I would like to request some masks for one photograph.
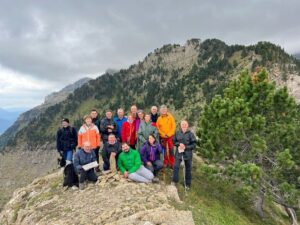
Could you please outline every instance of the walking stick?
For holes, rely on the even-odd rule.
[[[184,184],[185,194],[187,194],[187,188],[186,181],[185,172],[186,170],[185,163],[183,155],[182,154],[183,168],[183,172]]]

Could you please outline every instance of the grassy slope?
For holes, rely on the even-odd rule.
[[[179,209],[191,210],[192,211],[195,224],[208,225],[276,225],[280,225],[289,224],[289,220],[287,216],[282,213],[274,204],[268,203],[265,209],[266,214],[266,218],[263,220],[257,216],[253,210],[246,208],[247,204],[242,201],[232,186],[219,183],[215,181],[208,180],[201,171],[201,164],[198,162],[194,162],[193,169],[193,181],[191,189],[186,196],[183,185],[178,185],[180,198],[184,201],[181,205],[176,204],[175,206]],[[273,208],[272,213],[270,213],[270,208]],[[180,177],[182,179],[182,167]],[[183,184],[182,180],[181,184]]]

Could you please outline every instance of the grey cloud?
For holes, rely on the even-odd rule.
[[[300,2],[295,0],[286,1],[278,0],[256,0],[242,1],[238,0],[194,1],[92,1],[22,1],[0,1],[0,64],[12,69],[38,78],[56,82],[64,81],[68,83],[84,75],[99,74],[109,68],[123,68],[141,59],[149,52],[156,48],[168,43],[182,43],[191,38],[219,38],[230,44],[252,44],[264,39],[282,45],[291,53],[300,51],[299,34],[300,36],[299,14]]]

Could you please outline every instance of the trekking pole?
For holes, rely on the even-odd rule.
[[[186,182],[185,171],[186,171],[184,159],[183,154],[182,156],[183,168],[183,172],[184,184],[185,194],[187,194],[187,187]]]

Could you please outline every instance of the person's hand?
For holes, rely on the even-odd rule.
[[[114,152],[113,152],[110,154],[114,157],[116,157],[116,153]]]
[[[165,138],[169,138],[169,136],[167,135],[165,135]]]
[[[185,149],[185,145],[182,143],[179,144],[180,148]]]
[[[112,131],[112,129],[108,129],[108,132],[111,133]]]
[[[127,178],[128,178],[128,171],[125,171],[124,173],[124,177]]]
[[[147,166],[152,166],[152,164],[149,160],[149,162],[147,162]]]

